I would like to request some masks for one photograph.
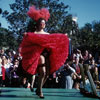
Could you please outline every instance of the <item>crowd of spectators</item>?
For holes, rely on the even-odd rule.
[[[1,48],[0,51],[0,86],[18,86],[19,82],[19,77],[16,73],[19,63],[19,62],[21,58],[20,54],[12,50],[6,50],[3,48]]]
[[[79,64],[87,64],[89,65],[89,69],[93,78],[93,79],[96,84],[100,84],[99,79],[100,81],[100,55],[96,56],[96,59],[90,51],[86,50],[83,52],[80,51],[82,50],[76,49],[66,61],[64,65],[57,71],[50,75],[45,84],[44,87],[49,88],[63,88],[70,89],[74,88],[76,89],[80,89],[80,84],[82,80],[82,78]],[[20,71],[18,70],[19,64],[22,58],[19,52],[12,50],[4,50],[2,47],[0,50],[0,87],[24,87],[26,88],[31,87],[31,84],[34,85],[35,88],[37,84],[38,75],[34,75],[30,77],[31,81],[31,83],[28,78],[29,77],[24,77],[18,74],[18,73],[22,73],[17,71]]]

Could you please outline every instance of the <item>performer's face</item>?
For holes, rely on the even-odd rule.
[[[44,29],[46,24],[45,25],[45,20],[41,20],[39,27],[42,29]]]

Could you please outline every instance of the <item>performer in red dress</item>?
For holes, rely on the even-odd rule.
[[[36,30],[33,32],[28,32],[24,34],[24,37],[21,44],[21,48],[22,62],[23,69],[29,73],[33,75],[37,73],[38,73],[38,85],[36,90],[36,94],[41,98],[44,98],[42,90],[43,85],[45,82],[49,74],[51,74],[59,69],[64,63],[68,56],[69,42],[69,40],[67,36],[63,34],[57,33],[50,34],[44,31],[46,21],[49,19],[50,15],[48,10],[44,8],[40,9],[37,10],[34,6],[32,6],[27,13],[30,17],[36,21]]]

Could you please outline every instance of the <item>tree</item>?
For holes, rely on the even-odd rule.
[[[14,37],[13,33],[8,30],[4,28],[0,28],[0,47],[5,47],[11,49],[16,50],[18,46],[18,44],[15,38],[17,37]]]
[[[2,9],[0,7],[0,15],[2,13]],[[1,28],[1,24],[0,22],[0,26]]]
[[[84,27],[80,29],[80,33],[79,38],[78,40],[80,45],[82,48],[85,47],[84,49],[89,48],[91,48],[93,44],[93,38],[92,25],[89,23],[87,23],[87,25],[86,23]]]
[[[93,37],[94,41],[94,45],[98,47],[99,49],[100,47],[100,21],[94,21],[93,24],[93,33],[94,33]]]
[[[84,27],[80,29],[78,39],[78,43],[79,43],[81,48],[84,49],[82,48],[87,49],[93,52],[94,51],[99,48],[100,48],[100,22],[93,22],[92,24],[88,23],[86,23]]]
[[[38,8],[40,8],[44,7],[48,8],[51,16],[48,22],[47,21],[47,26],[46,30],[51,33],[60,32],[60,33],[64,33],[69,32],[69,31],[68,27],[72,27],[67,25],[70,25],[68,24],[73,22],[72,21],[71,17],[68,13],[68,7],[69,7],[68,5],[64,5],[64,3],[63,3],[58,0],[15,0],[15,3],[11,4],[10,3],[10,8],[11,8],[13,12],[11,13],[10,14],[7,10],[3,12],[3,17],[5,17],[7,21],[8,21],[10,25],[9,26],[10,32],[11,30],[14,34],[18,34],[18,37],[19,35],[18,42],[21,38],[21,34],[26,31],[28,23],[30,19],[27,15],[28,14],[26,14],[28,10],[30,5],[34,5]]]

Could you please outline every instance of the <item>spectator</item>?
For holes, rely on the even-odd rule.
[[[0,52],[0,56],[4,55],[7,56],[5,52],[4,48],[1,48]]]
[[[0,88],[2,85],[2,75],[3,77],[2,72],[2,60],[0,56]]]
[[[99,80],[100,82],[100,54],[97,60],[97,64],[98,70]]]
[[[18,67],[19,62],[16,58],[13,63],[13,67],[12,65],[10,68],[11,82],[12,86],[16,86],[14,87],[19,86],[19,77],[16,72]]]
[[[90,71],[94,81],[95,82],[99,81],[98,70],[97,66],[95,62],[94,58],[92,58],[89,66]]]
[[[73,81],[72,77],[75,72],[75,69],[70,66],[69,62],[68,62],[64,65],[65,75],[65,88],[68,89],[72,89],[73,85]]]
[[[79,58],[75,57],[75,63],[72,64],[72,66],[75,70],[76,73],[73,75],[74,83],[74,87],[75,89],[79,89],[80,88],[81,76],[79,63]]]

